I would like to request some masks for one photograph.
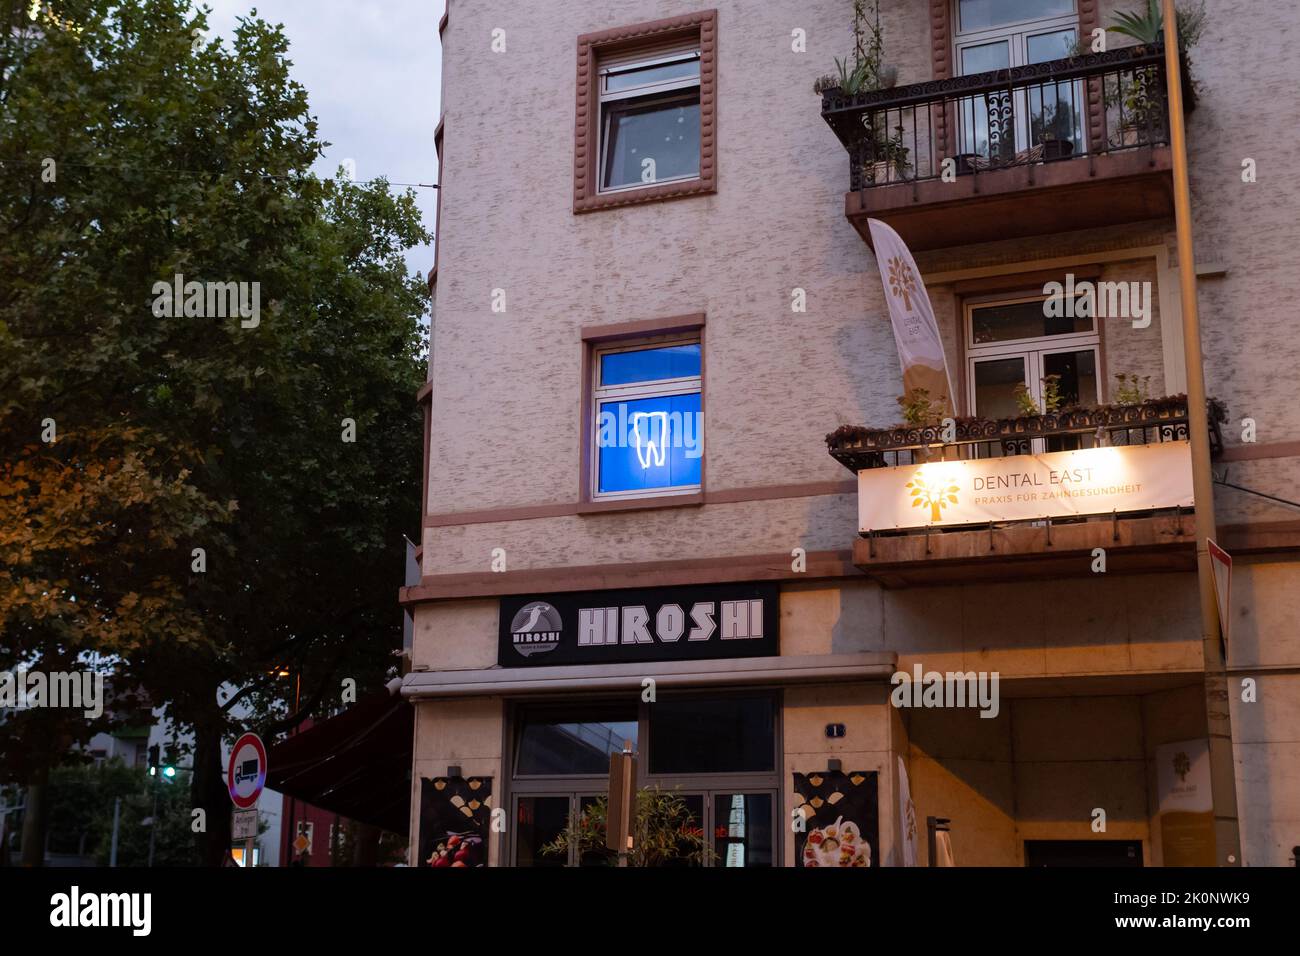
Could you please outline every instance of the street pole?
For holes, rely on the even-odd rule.
[[[155,777],[153,800],[153,810],[151,820],[149,845],[147,866],[152,867],[154,862],[155,848],[155,840],[158,824],[158,781]]]
[[[115,803],[111,843],[110,860],[109,866],[113,868],[117,867],[119,833],[121,798],[117,797]]]
[[[1170,135],[1173,171],[1180,289],[1187,385],[1188,425],[1191,450],[1195,512],[1197,565],[1202,633],[1205,702],[1209,747],[1217,865],[1241,866],[1240,839],[1235,786],[1235,769],[1226,667],[1221,637],[1208,541],[1216,535],[1213,478],[1210,462],[1209,429],[1200,332],[1180,58],[1175,0],[1163,0],[1163,21]]]

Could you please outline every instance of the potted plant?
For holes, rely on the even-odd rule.
[[[1123,121],[1115,145],[1125,146],[1140,145],[1150,140],[1154,132],[1164,128],[1164,91],[1158,73],[1152,69],[1134,72],[1131,83],[1125,85],[1120,78],[1107,84],[1106,105],[1123,104]],[[1195,6],[1185,5],[1177,9],[1176,18],[1180,65],[1185,111],[1190,113],[1196,106],[1198,85],[1192,75],[1189,51],[1200,40],[1206,21],[1204,4],[1203,0]],[[1163,44],[1163,16],[1158,0],[1149,0],[1146,9],[1140,13],[1115,13],[1108,29],[1117,34],[1131,38],[1144,45],[1157,46]]]
[[[1041,111],[1033,116],[1031,122],[1032,142],[1042,147],[1042,158],[1045,162],[1071,158],[1074,152],[1074,136],[1076,121],[1074,110],[1068,102],[1058,101],[1043,103]]]
[[[1115,373],[1117,384],[1114,395],[1114,404],[1121,406],[1133,406],[1142,404],[1148,400],[1151,375],[1140,377],[1135,374]]]
[[[906,179],[910,168],[910,149],[903,145],[904,128],[900,125],[895,127],[892,135],[880,132],[871,137],[871,145],[868,150],[864,164],[864,173],[867,181],[876,184],[898,182]]]
[[[868,0],[853,0],[854,17],[853,22],[854,49],[850,57],[835,59],[836,71],[821,77],[814,82],[814,91],[819,94],[838,89],[843,95],[853,96],[859,93],[892,87],[897,79],[897,68],[882,65],[883,35],[879,18],[879,0],[871,0],[871,9],[868,11]]]

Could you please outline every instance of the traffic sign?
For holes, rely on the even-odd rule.
[[[258,814],[257,810],[244,811],[234,810],[232,814],[232,825],[231,836],[232,842],[237,842],[257,839],[258,831]]]
[[[236,742],[232,750],[227,771],[228,791],[235,806],[240,809],[249,809],[255,805],[265,784],[268,766],[266,749],[258,736],[252,733],[245,733]]]
[[[1228,644],[1231,618],[1231,587],[1232,557],[1211,539],[1207,539],[1211,567],[1215,590],[1221,633],[1221,638],[1225,653]]]

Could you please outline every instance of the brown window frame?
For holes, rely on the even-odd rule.
[[[716,144],[717,112],[717,10],[711,9],[690,14],[580,35],[577,42],[577,64],[574,166],[574,213],[715,193],[717,186]],[[597,183],[601,162],[598,152],[600,109],[598,64],[602,56],[635,51],[639,47],[686,38],[698,40],[700,47],[700,172],[696,178],[607,193],[599,192]]]

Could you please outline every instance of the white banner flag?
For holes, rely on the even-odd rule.
[[[954,415],[956,393],[947,367],[945,354],[931,303],[913,258],[905,243],[890,226],[872,218],[868,222],[881,280],[884,288],[903,376],[904,395],[916,388],[925,388],[931,401],[943,403],[946,415]]]

